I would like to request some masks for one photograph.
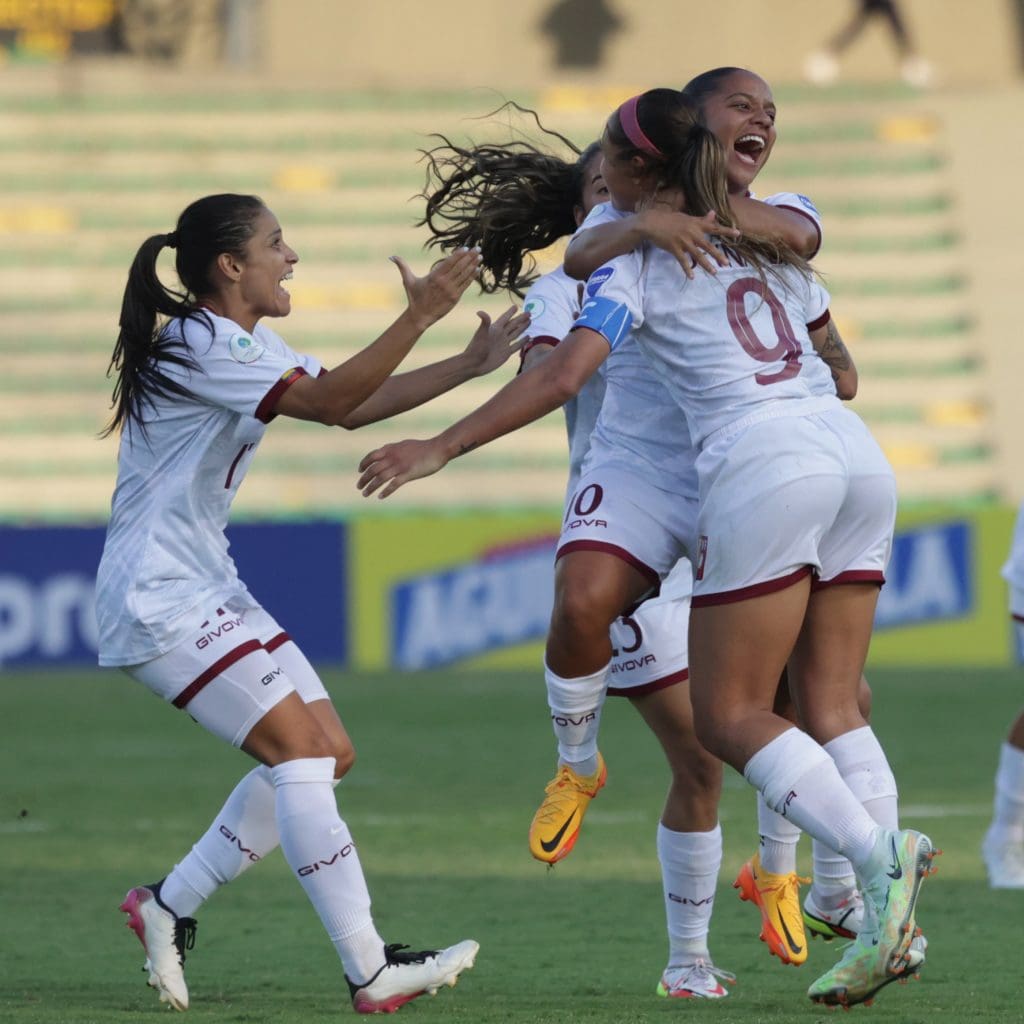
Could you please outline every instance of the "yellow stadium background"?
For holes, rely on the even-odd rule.
[[[772,82],[779,106],[779,141],[758,191],[803,191],[821,206],[827,231],[819,264],[862,376],[857,405],[897,468],[903,505],[899,529],[910,534],[929,524],[963,524],[920,550],[949,554],[950,606],[919,622],[879,630],[872,650],[875,663],[1007,663],[1012,655],[1001,577],[1015,509],[1024,498],[1024,412],[1018,395],[1024,364],[1018,319],[1024,221],[1018,182],[1024,156],[1023,5],[1007,0],[907,0],[902,5],[918,53],[933,69],[927,88],[905,83],[885,27],[873,24],[842,58],[837,81],[822,87],[805,80],[805,62],[851,13],[847,0],[720,0],[715,4],[654,0],[553,0],[354,3],[347,0],[0,0],[0,357],[0,521],[11,525],[104,523],[114,474],[115,444],[95,439],[108,413],[110,384],[104,377],[128,263],[144,236],[167,229],[192,197],[219,190],[258,192],[275,211],[300,255],[285,338],[333,365],[372,339],[401,309],[401,287],[387,256],[396,251],[425,268],[419,153],[435,131],[475,140],[527,129],[515,119],[483,117],[511,98],[537,109],[545,123],[585,145],[621,98],[656,85],[680,85],[700,70],[724,64],[750,67]],[[515,588],[535,570],[557,529],[566,463],[564,428],[557,414],[404,489],[384,507],[358,498],[353,465],[383,441],[431,434],[478,404],[513,373],[511,365],[397,420],[349,435],[297,423],[274,425],[236,506],[238,518],[259,521],[339,520],[350,524],[348,647],[358,668],[396,664],[396,609],[423,609],[424,594],[464,593],[479,579]],[[464,650],[460,665],[539,665],[539,645],[495,626],[492,636],[452,636],[427,658]],[[457,350],[471,334],[477,308],[501,311],[504,298],[469,299],[409,357],[410,368]],[[520,628],[535,628],[526,599]],[[554,251],[541,255],[541,270],[558,263]]]

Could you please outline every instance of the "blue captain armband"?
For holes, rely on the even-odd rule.
[[[604,336],[613,351],[628,336],[632,326],[633,318],[627,306],[623,303],[614,301],[608,298],[598,296],[588,299],[583,305],[579,316],[573,324],[573,328],[585,327]]]

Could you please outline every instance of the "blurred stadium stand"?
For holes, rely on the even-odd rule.
[[[108,414],[110,383],[105,378],[127,265],[148,233],[170,230],[180,209],[198,195],[224,190],[256,192],[273,208],[302,259],[293,282],[293,315],[275,326],[294,347],[334,365],[377,335],[402,306],[399,278],[386,257],[396,251],[422,270],[424,232],[413,227],[423,205],[413,198],[424,182],[416,152],[435,130],[478,139],[504,130],[475,120],[510,96],[539,110],[545,122],[585,145],[617,100],[656,82],[576,85],[555,76],[546,88],[481,89],[288,87],[110,63],[84,70],[9,66],[0,77],[0,350],[0,520],[103,521],[114,474],[115,442],[95,440]],[[988,247],[1011,194],[965,125],[981,131],[994,87],[921,93],[881,80],[817,89],[775,77],[781,139],[757,189],[762,194],[781,189],[805,192],[821,207],[827,238],[818,262],[833,297],[833,310],[860,367],[861,389],[856,403],[896,465],[903,502],[1019,500],[1024,489],[1015,448],[1024,420],[1015,392],[1022,358],[1003,349],[1016,307],[1006,287],[1010,242]],[[359,457],[382,441],[432,433],[484,399],[513,372],[507,367],[387,424],[348,433],[289,421],[275,424],[235,507],[245,516],[332,515],[366,507],[353,486]],[[391,503],[435,507],[557,505],[565,482],[565,445],[561,417],[555,415],[402,491]],[[470,297],[419,345],[407,367],[458,351],[475,327],[477,307],[499,312],[504,302]],[[997,117],[1020,108],[1020,86],[1000,86]],[[1000,131],[1008,148],[1020,154],[1019,116]],[[992,291],[1004,304],[993,311]]]

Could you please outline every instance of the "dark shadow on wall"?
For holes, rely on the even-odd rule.
[[[555,45],[555,65],[562,68],[591,69],[601,67],[606,47],[616,33],[623,30],[627,24],[605,0],[558,0],[548,9],[539,26],[543,34],[551,38]]]

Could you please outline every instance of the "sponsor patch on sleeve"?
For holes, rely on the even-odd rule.
[[[808,196],[801,194],[796,194],[796,197],[803,206],[816,214],[820,213]]]
[[[233,334],[229,341],[229,351],[234,360],[243,364],[247,364],[257,361],[265,352],[264,346],[246,334]]]
[[[532,319],[543,315],[546,310],[546,305],[543,299],[539,297],[532,297],[523,305],[523,311],[530,315]]]
[[[610,266],[603,266],[595,271],[590,277],[586,285],[586,296],[591,299],[598,294],[600,290],[614,275],[615,269]]]

